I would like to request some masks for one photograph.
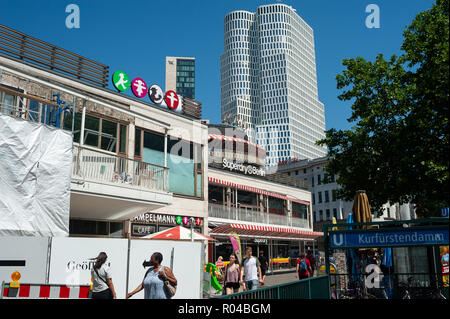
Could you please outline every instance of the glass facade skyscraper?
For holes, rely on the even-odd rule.
[[[325,126],[324,105],[319,101],[318,96],[313,30],[296,12],[291,6],[281,4],[259,6],[257,12],[235,11],[226,15],[224,21],[224,52],[221,56],[221,116],[223,121],[227,114],[247,123],[247,133],[250,140],[264,147],[267,152],[266,165],[270,166],[289,159],[310,159],[326,156],[326,148],[315,145],[316,141],[325,137]]]
[[[180,95],[188,98],[195,99],[195,58],[177,57],[166,57],[166,90],[173,90]]]

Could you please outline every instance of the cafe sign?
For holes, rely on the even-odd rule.
[[[175,112],[182,113],[182,97],[178,96],[174,91],[170,90],[165,93],[162,90],[159,86],[155,84],[148,86],[144,79],[137,77],[131,80],[127,74],[123,71],[119,70],[113,73],[112,81],[115,88],[120,92],[126,92],[130,87],[134,95],[138,98],[143,98],[148,95],[150,100],[157,105],[166,107]]]

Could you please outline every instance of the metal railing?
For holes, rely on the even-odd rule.
[[[394,273],[380,274],[380,277],[377,277],[372,273],[346,274],[330,274],[330,286],[333,299],[403,299],[406,288],[411,292],[416,292],[418,296],[423,295],[422,298],[426,299],[426,292],[438,286],[443,294],[448,298],[448,287],[443,287],[440,283],[440,274],[424,273]],[[376,283],[376,278],[380,281]]]
[[[73,178],[106,183],[120,184],[125,187],[137,187],[151,190],[168,191],[168,179],[169,169],[164,167],[159,166],[106,153],[99,150],[95,150],[74,145],[72,174]]]
[[[324,275],[322,276],[314,277],[293,282],[247,291],[234,294],[218,296],[213,298],[224,299],[331,299],[329,277],[330,276]]]
[[[273,214],[268,214],[257,210],[244,208],[240,207],[232,207],[216,204],[209,203],[208,208],[209,217],[213,217],[217,218],[249,222],[260,223],[273,225],[288,226],[305,228],[309,228],[308,220],[303,219],[299,218],[279,215]]]
[[[80,79],[106,88],[108,84],[108,79],[109,67],[100,63],[71,52],[38,39],[8,27],[0,24],[0,53],[52,70],[68,75],[74,78]]]

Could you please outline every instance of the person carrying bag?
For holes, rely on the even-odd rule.
[[[91,271],[91,275],[93,279],[92,299],[116,299],[116,294],[114,286],[112,280],[112,276],[110,268],[105,264],[107,257],[106,253],[101,252],[96,259],[93,269]]]

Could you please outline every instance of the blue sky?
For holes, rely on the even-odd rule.
[[[223,51],[223,17],[233,10],[246,10],[255,13],[257,6],[279,2],[275,0],[212,0],[170,1],[154,0],[144,1],[92,0],[0,0],[0,23],[109,66],[111,75],[116,70],[124,70],[131,78],[141,77],[149,84],[158,84],[164,89],[166,56],[184,56],[196,58],[196,99],[203,103],[203,117],[217,124],[220,120],[220,56]],[[344,0],[340,1],[328,0],[304,1],[279,1],[295,8],[297,13],[314,29],[319,99],[325,106],[326,128],[348,129],[352,126],[347,121],[351,113],[349,102],[338,101],[335,76],[343,70],[342,59],[361,56],[368,60],[374,60],[377,54],[381,53],[388,57],[394,54],[399,55],[403,32],[417,14],[430,8],[435,1],[423,0]],[[380,9],[380,29],[368,29],[365,25],[366,16],[365,7],[370,4],[376,4]],[[80,9],[80,29],[67,29],[65,22],[68,15],[65,11],[68,4],[77,4]]]

